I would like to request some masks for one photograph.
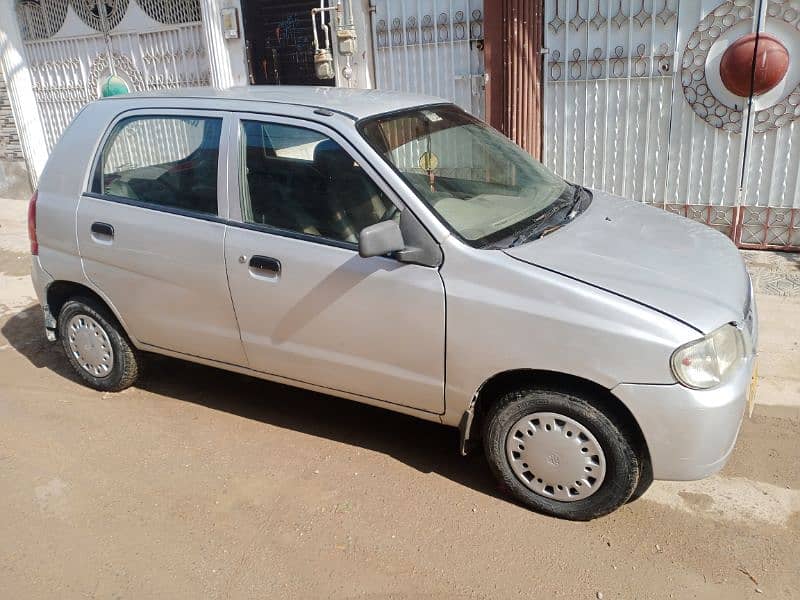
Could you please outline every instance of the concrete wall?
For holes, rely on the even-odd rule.
[[[5,79],[2,69],[0,67],[0,197],[7,198],[28,198],[31,193],[30,179],[13,115]]]

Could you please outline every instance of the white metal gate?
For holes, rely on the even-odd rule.
[[[744,246],[800,247],[800,190],[797,173],[800,162],[800,127],[795,127],[800,96],[800,0],[607,0],[545,0],[544,159],[549,166],[570,180],[663,207],[716,227]],[[795,58],[780,91],[755,98],[753,104],[728,92],[720,79],[719,64],[724,50],[740,36],[759,30],[781,35]]]
[[[450,100],[478,117],[483,117],[485,110],[484,96],[485,76],[483,53],[483,0],[375,0],[372,21],[372,33],[376,87],[439,96]]]
[[[109,75],[118,75],[130,89],[138,91],[165,88],[210,85],[210,73],[198,0],[49,0],[19,0],[17,4],[17,16],[34,87],[34,91],[49,151],[80,108],[100,96],[100,87]]]

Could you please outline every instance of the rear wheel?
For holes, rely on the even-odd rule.
[[[69,361],[77,373],[90,386],[101,391],[120,391],[132,385],[138,376],[139,366],[136,353],[119,324],[107,308],[95,300],[87,297],[79,297],[68,300],[61,309],[58,317],[59,335]]]
[[[492,406],[485,421],[484,442],[487,459],[494,474],[503,487],[518,501],[535,511],[570,520],[588,520],[608,514],[624,504],[632,495],[638,484],[640,469],[638,456],[624,430],[585,398],[561,391],[537,389],[524,389],[507,393]]]

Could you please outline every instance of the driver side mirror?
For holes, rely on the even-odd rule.
[[[374,224],[363,229],[359,235],[359,255],[364,258],[376,256],[380,256],[395,252],[401,251],[405,249],[405,242],[399,226],[394,220],[388,220]]]

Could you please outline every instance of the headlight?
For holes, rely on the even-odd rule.
[[[706,389],[714,387],[726,381],[745,356],[744,340],[739,329],[732,325],[727,324],[712,332],[703,338],[689,343],[677,349],[672,355],[671,364],[673,372],[679,382],[691,388],[700,389]]]

